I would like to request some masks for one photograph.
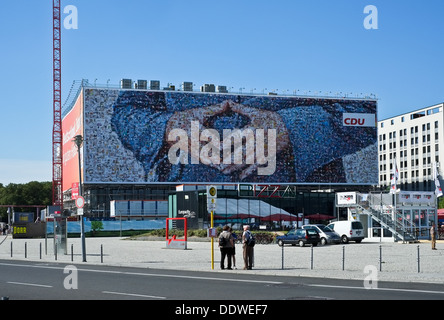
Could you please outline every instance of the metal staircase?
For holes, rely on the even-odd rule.
[[[417,240],[414,233],[409,230],[415,230],[416,227],[412,223],[408,222],[410,225],[406,225],[402,222],[402,218],[397,212],[395,220],[392,218],[393,210],[389,210],[392,212],[385,213],[380,210],[375,209],[372,203],[380,203],[380,208],[384,207],[382,206],[391,207],[381,202],[380,199],[376,199],[375,195],[369,194],[367,201],[360,201],[357,205],[358,210],[361,210],[363,214],[367,214],[370,216],[383,227],[387,229],[392,232],[394,236],[397,241],[410,242],[416,242]],[[405,219],[404,222],[407,222]]]

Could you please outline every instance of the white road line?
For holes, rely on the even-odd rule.
[[[123,295],[127,296],[142,297],[156,299],[168,299],[165,297],[156,296],[146,295],[139,294],[127,293],[115,292],[107,291],[102,291],[102,293],[106,294]]]
[[[18,285],[30,286],[41,287],[51,288],[54,286],[47,285],[37,284],[29,283],[13,282],[8,282],[6,283]]]
[[[151,273],[131,272],[121,271],[101,270],[91,269],[79,267],[78,270],[80,272],[93,272],[98,273],[119,274],[141,276],[156,277],[175,278],[179,278],[201,280],[221,281],[240,282],[252,283],[269,284],[273,284],[277,285],[279,284],[283,284],[283,282],[279,281],[255,280],[251,279],[244,279],[222,278],[213,277],[195,276],[186,275],[168,274],[157,274]],[[54,266],[34,265],[27,265],[8,263],[0,263],[0,265],[16,266],[47,269],[59,269],[63,270],[63,267]]]
[[[361,287],[346,286],[332,285],[325,285],[311,284],[307,284],[307,286],[314,287],[332,288],[343,289],[349,289],[370,290],[391,291],[407,292],[414,293],[418,293],[439,294],[444,294],[444,292],[442,291],[420,290],[414,289],[388,288],[376,288],[368,289],[363,286]]]

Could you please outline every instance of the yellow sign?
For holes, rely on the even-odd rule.
[[[217,188],[213,186],[209,188],[209,193],[211,197],[216,197],[217,195]]]

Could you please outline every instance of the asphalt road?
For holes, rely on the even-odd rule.
[[[226,301],[231,303],[244,304],[253,301],[255,305],[264,305],[273,300],[285,301],[302,300],[355,300],[359,299],[370,300],[427,300],[444,299],[444,288],[443,284],[390,282],[364,283],[364,281],[335,279],[243,274],[226,272],[215,273],[198,271],[184,271],[89,265],[68,265],[64,263],[44,263],[40,262],[0,260],[0,297],[7,297],[12,300],[128,300],[175,301],[167,305],[186,308],[187,304],[196,306],[196,301],[201,300],[217,302]],[[185,308],[180,310],[186,312]]]

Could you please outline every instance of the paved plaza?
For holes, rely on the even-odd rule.
[[[214,245],[214,270],[212,269],[211,244],[207,239],[191,239],[187,244],[187,249],[166,249],[166,241],[160,239],[152,240],[131,240],[127,238],[86,238],[86,254],[87,262],[82,262],[81,238],[68,238],[68,254],[60,253],[55,256],[53,239],[13,239],[9,235],[0,246],[0,258],[15,261],[26,260],[38,262],[54,262],[70,264],[97,264],[159,269],[207,271],[230,273],[250,273],[268,275],[282,275],[364,280],[372,273],[380,281],[398,281],[444,283],[444,242],[438,241],[436,250],[431,250],[430,241],[409,244],[365,241],[359,244],[355,243],[311,247],[286,246],[282,249],[277,244],[255,245],[254,270],[243,270],[242,245],[236,245],[236,262],[237,270],[220,270],[220,253],[215,240]]]

